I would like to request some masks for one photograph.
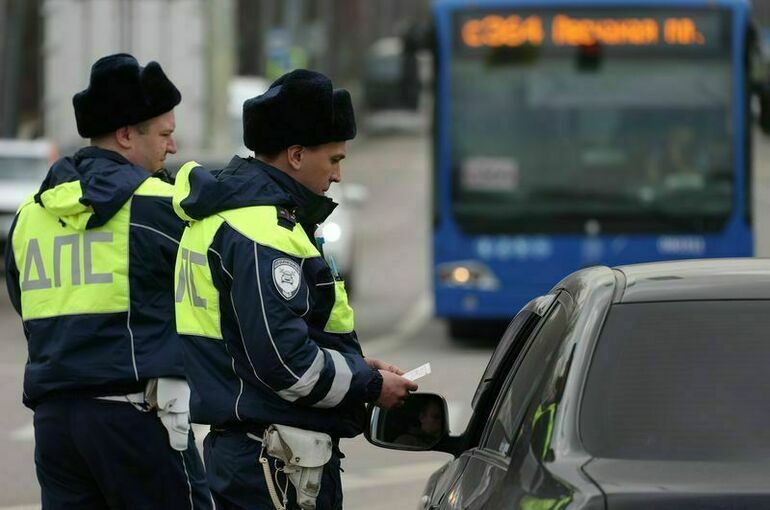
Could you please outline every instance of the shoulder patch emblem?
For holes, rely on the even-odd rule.
[[[272,262],[272,270],[273,280],[276,288],[284,299],[290,300],[296,296],[299,290],[301,279],[301,273],[300,266],[295,262],[287,258],[278,258]]]

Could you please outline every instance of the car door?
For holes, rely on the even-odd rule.
[[[473,413],[466,430],[462,436],[463,442],[476,446],[486,426],[488,418],[506,376],[499,377],[501,373],[506,374],[534,331],[538,328],[543,319],[555,301],[557,294],[548,294],[534,299],[522,308],[510,323],[489,362],[477,387],[472,403]],[[469,456],[465,453],[447,464],[431,476],[426,485],[426,490],[421,503],[421,508],[436,509],[443,499],[448,487],[452,485],[464,468]]]
[[[439,508],[449,510],[461,509],[500,508],[499,494],[506,493],[506,507],[519,507],[511,504],[517,499],[524,504],[532,498],[532,480],[521,479],[513,482],[519,489],[509,487],[511,480],[509,473],[514,465],[517,471],[523,464],[520,452],[524,451],[526,455],[547,456],[554,411],[554,407],[548,400],[553,399],[560,381],[554,375],[557,368],[567,365],[561,348],[567,327],[571,299],[566,292],[561,292],[537,329],[533,332],[508,373],[499,375],[505,379],[478,445],[463,454],[462,471],[447,490]],[[539,446],[530,446],[534,440]]]

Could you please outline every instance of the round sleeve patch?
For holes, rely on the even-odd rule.
[[[301,281],[301,273],[300,266],[292,260],[285,258],[280,258],[273,261],[272,266],[272,270],[273,280],[276,288],[284,299],[290,300],[298,294]]]

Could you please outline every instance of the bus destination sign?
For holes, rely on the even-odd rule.
[[[671,16],[652,15],[648,16],[590,16],[561,13],[546,14],[513,15],[488,14],[462,19],[459,24],[459,34],[463,45],[467,48],[491,48],[531,46],[567,47],[590,46],[647,47],[651,46],[696,47],[719,45],[721,41],[713,40],[721,37],[713,17]]]

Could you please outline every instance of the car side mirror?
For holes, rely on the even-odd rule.
[[[375,446],[392,449],[412,451],[427,451],[432,449],[449,435],[448,413],[446,401],[439,395],[428,393],[413,393],[407,399],[403,406],[387,410],[371,405],[369,409],[369,416],[368,425],[365,435],[366,439]]]

